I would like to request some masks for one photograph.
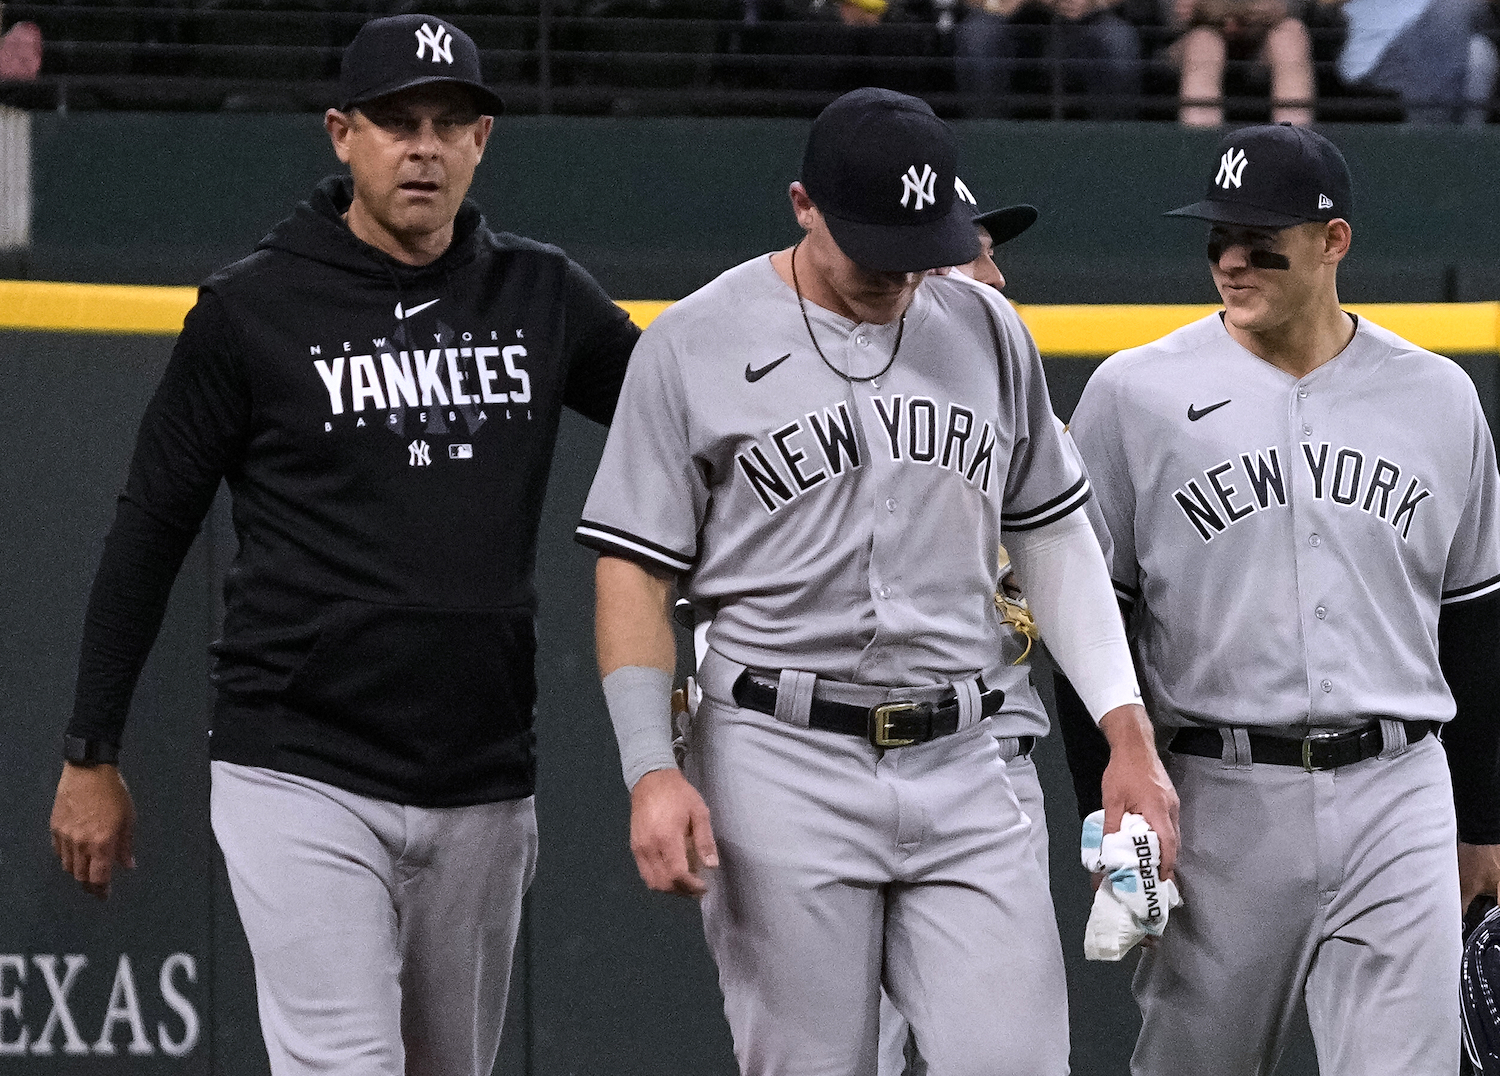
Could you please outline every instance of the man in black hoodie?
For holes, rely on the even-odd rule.
[[[352,177],[328,179],[249,256],[205,281],[146,415],[90,599],[51,832],[62,866],[102,898],[116,866],[130,866],[134,808],[116,762],[131,695],[161,621],[171,584],[222,480],[230,487],[239,549],[225,583],[225,621],[215,652],[211,815],[255,961],[261,1019],[274,1073],[490,1074],[498,1047],[520,907],[534,864],[534,570],[539,515],[562,405],[608,423],[638,331],[586,273],[557,249],[489,229],[466,194],[501,102],[482,85],[476,47],[460,29],[432,16],[406,15],[367,22],[343,56],[341,108],[327,111],[325,127]]]

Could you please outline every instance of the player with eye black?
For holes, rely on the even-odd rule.
[[[1071,420],[1112,538],[1111,577],[1129,616],[1145,692],[1181,802],[1182,843],[1176,878],[1184,903],[1156,947],[1143,955],[1133,984],[1144,1021],[1131,1065],[1135,1076],[1254,1076],[1274,1068],[1296,1007],[1305,1002],[1322,1072],[1330,1076],[1452,1076],[1459,1064],[1460,912],[1500,883],[1500,695],[1500,487],[1490,429],[1465,371],[1340,306],[1336,274],[1353,241],[1352,181],[1345,158],[1327,138],[1301,127],[1274,124],[1232,132],[1219,143],[1206,198],[1173,214],[1209,222],[1207,251],[1224,309],[1150,344],[1113,355],[1093,375]]]

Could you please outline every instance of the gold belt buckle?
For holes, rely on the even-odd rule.
[[[906,747],[919,741],[914,738],[896,738],[891,735],[892,719],[894,715],[922,711],[928,704],[911,701],[883,703],[870,709],[868,737],[873,746],[883,748]]]
[[[1305,772],[1315,772],[1334,767],[1315,767],[1312,762],[1312,747],[1315,742],[1322,741],[1331,741],[1336,739],[1342,734],[1336,733],[1321,733],[1304,737],[1302,741],[1302,762]]]

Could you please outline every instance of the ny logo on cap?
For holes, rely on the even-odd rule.
[[[1247,160],[1245,152],[1231,147],[1222,157],[1219,170],[1215,180],[1216,184],[1227,190],[1232,186],[1236,188],[1241,187],[1242,176]]]
[[[957,197],[961,200],[973,205],[977,206],[977,201],[971,192],[959,177],[955,176],[955,190]]]
[[[440,25],[435,29],[425,23],[416,31],[417,45],[416,59],[425,59],[429,46],[432,54],[430,60],[435,63],[441,61],[450,64],[454,63],[451,49],[452,43],[452,34]]]
[[[909,167],[906,173],[902,176],[903,192],[900,203],[905,208],[908,204],[908,200],[915,196],[915,201],[911,208],[917,211],[935,203],[935,182],[938,175],[925,163],[920,177],[914,165]]]

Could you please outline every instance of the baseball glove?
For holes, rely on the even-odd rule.
[[[1465,943],[1461,968],[1461,993],[1465,1072],[1471,1076],[1500,1076],[1500,909],[1493,898],[1483,895],[1472,902],[1464,923]]]

